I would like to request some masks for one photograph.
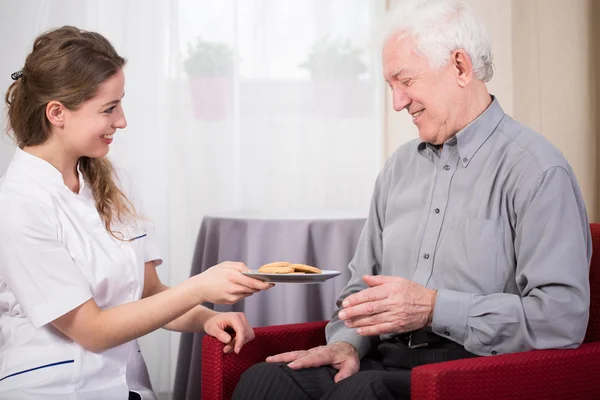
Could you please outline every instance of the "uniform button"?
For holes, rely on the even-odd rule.
[[[462,162],[463,161],[465,163],[466,163],[470,160],[467,158],[463,158]]]
[[[429,257],[430,257],[428,253],[425,253],[423,256],[424,259],[429,259]]]
[[[444,335],[449,336],[450,336],[450,332],[446,331],[445,330]]]
[[[437,208],[434,210],[435,214],[439,214],[440,210],[441,209]]]
[[[447,171],[450,170],[450,166],[448,165],[446,165],[442,168],[445,168],[443,169]]]
[[[490,353],[493,355],[497,355],[497,353],[495,350]]]

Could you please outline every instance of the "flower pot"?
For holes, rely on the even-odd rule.
[[[315,100],[314,105],[316,114],[324,118],[347,118],[362,115],[368,110],[364,106],[364,89],[355,78],[335,78],[327,80],[318,80],[314,81],[314,88]]]
[[[190,78],[190,83],[192,98],[193,113],[195,118],[206,120],[217,120],[224,119],[232,113],[233,103],[233,82],[231,76],[194,76]]]

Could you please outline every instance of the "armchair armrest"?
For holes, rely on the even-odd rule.
[[[327,321],[314,322],[254,328],[255,339],[244,346],[240,354],[223,354],[223,344],[216,339],[207,335],[203,337],[202,346],[202,400],[215,400],[230,399],[242,373],[253,365],[265,361],[266,357],[284,352],[308,349],[325,344],[325,328]]]
[[[585,399],[591,400],[600,398],[600,342],[582,344],[578,349],[560,350],[540,350],[494,356],[467,359],[421,366],[413,369],[411,376],[411,395],[413,400],[450,400],[459,398],[463,400],[488,399]]]

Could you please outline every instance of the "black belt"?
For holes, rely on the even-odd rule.
[[[394,339],[404,344],[410,348],[414,348],[430,346],[434,344],[443,343],[453,342],[450,340],[442,337],[430,331],[422,329],[395,336]]]
[[[411,369],[421,365],[437,362],[441,362],[465,358],[476,357],[476,355],[469,352],[461,345],[451,340],[436,334],[427,329],[419,330],[402,334],[383,340],[377,347],[377,356],[381,357],[381,361],[386,367],[403,368]]]

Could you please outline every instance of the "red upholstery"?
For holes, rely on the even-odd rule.
[[[251,366],[265,360],[267,356],[289,351],[307,349],[325,344],[325,333],[324,329],[327,321],[315,322],[254,328],[256,338],[244,346],[239,355],[233,353],[223,354],[223,344],[216,339],[207,335],[203,338],[202,349],[202,400],[213,400],[230,399],[237,383],[242,373]]]
[[[594,250],[590,271],[591,297],[590,317],[584,344],[573,350],[543,350],[469,359],[426,365],[413,369],[411,377],[412,400],[460,400],[557,399],[600,400],[600,224],[590,224]],[[223,345],[214,338],[205,336],[203,340],[202,361],[202,400],[230,399],[241,374],[252,365],[265,360],[267,356],[283,352],[314,347],[325,343],[324,332],[325,321],[308,323],[255,328],[256,339],[245,346],[240,355],[225,355],[222,351]]]
[[[600,342],[600,224],[595,223],[590,224],[593,247],[593,254],[591,262],[590,275],[590,288],[591,292],[590,317],[585,338],[585,342]]]

